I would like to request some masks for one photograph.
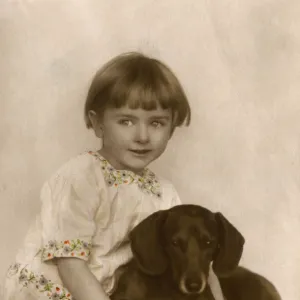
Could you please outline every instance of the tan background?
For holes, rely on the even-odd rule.
[[[0,118],[0,221],[1,235],[0,277],[12,261],[30,222],[40,207],[38,195],[41,185],[61,164],[74,155],[97,145],[92,133],[85,129],[82,115],[84,99],[92,74],[106,60],[123,51],[139,50],[162,59],[174,69],[186,89],[193,110],[192,127],[178,130],[167,151],[153,168],[174,181],[184,202],[199,203],[213,210],[219,210],[244,233],[247,241],[242,263],[267,277],[276,284],[284,300],[300,300],[300,177],[299,144],[300,120],[299,114],[300,46],[300,2],[296,0],[191,1],[109,0],[87,0],[69,1],[56,0],[1,1],[0,5],[0,97],[1,101]]]

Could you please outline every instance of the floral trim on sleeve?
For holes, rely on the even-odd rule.
[[[18,263],[14,263],[16,264],[11,265],[6,276],[10,277],[16,275],[18,279],[20,285],[21,285],[25,288],[32,288],[36,290],[36,292],[40,293],[52,300],[60,299],[61,300],[76,300],[67,289],[60,284],[53,283],[52,281],[47,279],[42,275],[36,274],[31,271],[25,266]]]
[[[127,170],[117,170],[111,166],[109,162],[98,153],[91,151],[87,152],[92,155],[100,161],[105,180],[108,186],[112,186],[117,187],[122,184],[129,184],[136,183],[141,190],[146,193],[151,194],[159,198],[161,197],[161,189],[160,184],[155,175],[152,171],[147,168],[144,170],[142,176],[138,175],[131,171]]]
[[[54,300],[58,299],[63,300],[75,300],[67,289],[62,286],[63,285],[52,283],[51,280],[47,280],[43,275],[37,275],[25,268],[21,271],[19,278],[19,281],[24,287],[28,287],[28,285],[34,285],[38,292],[42,293],[50,299]]]
[[[56,257],[75,257],[80,258],[84,260],[87,260],[90,254],[91,249],[93,244],[77,239],[73,239],[75,240],[67,240],[59,242],[57,241],[50,241],[46,244],[42,250],[42,260],[45,261],[52,259]]]

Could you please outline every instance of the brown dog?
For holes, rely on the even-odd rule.
[[[238,266],[243,251],[244,239],[237,229],[220,213],[214,213],[200,206],[194,205],[180,205],[167,210],[159,211],[151,215],[134,228],[130,235],[131,247],[134,259],[117,270],[118,281],[117,288],[111,296],[111,300],[166,300],[173,299],[210,300],[214,299],[207,281],[209,272],[210,264],[218,277],[224,296],[228,300],[277,300],[281,299],[276,289],[267,279],[244,268]]]

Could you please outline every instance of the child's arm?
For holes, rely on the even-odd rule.
[[[78,300],[96,300],[94,299],[103,300],[109,300],[108,295],[104,291],[101,285],[96,278],[89,269],[85,261],[75,258],[71,258],[57,258],[58,270],[63,283],[73,296]]]

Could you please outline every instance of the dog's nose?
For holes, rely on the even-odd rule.
[[[185,286],[187,291],[191,293],[196,293],[200,291],[201,287],[201,282],[194,279],[188,278],[186,278],[185,281]]]

